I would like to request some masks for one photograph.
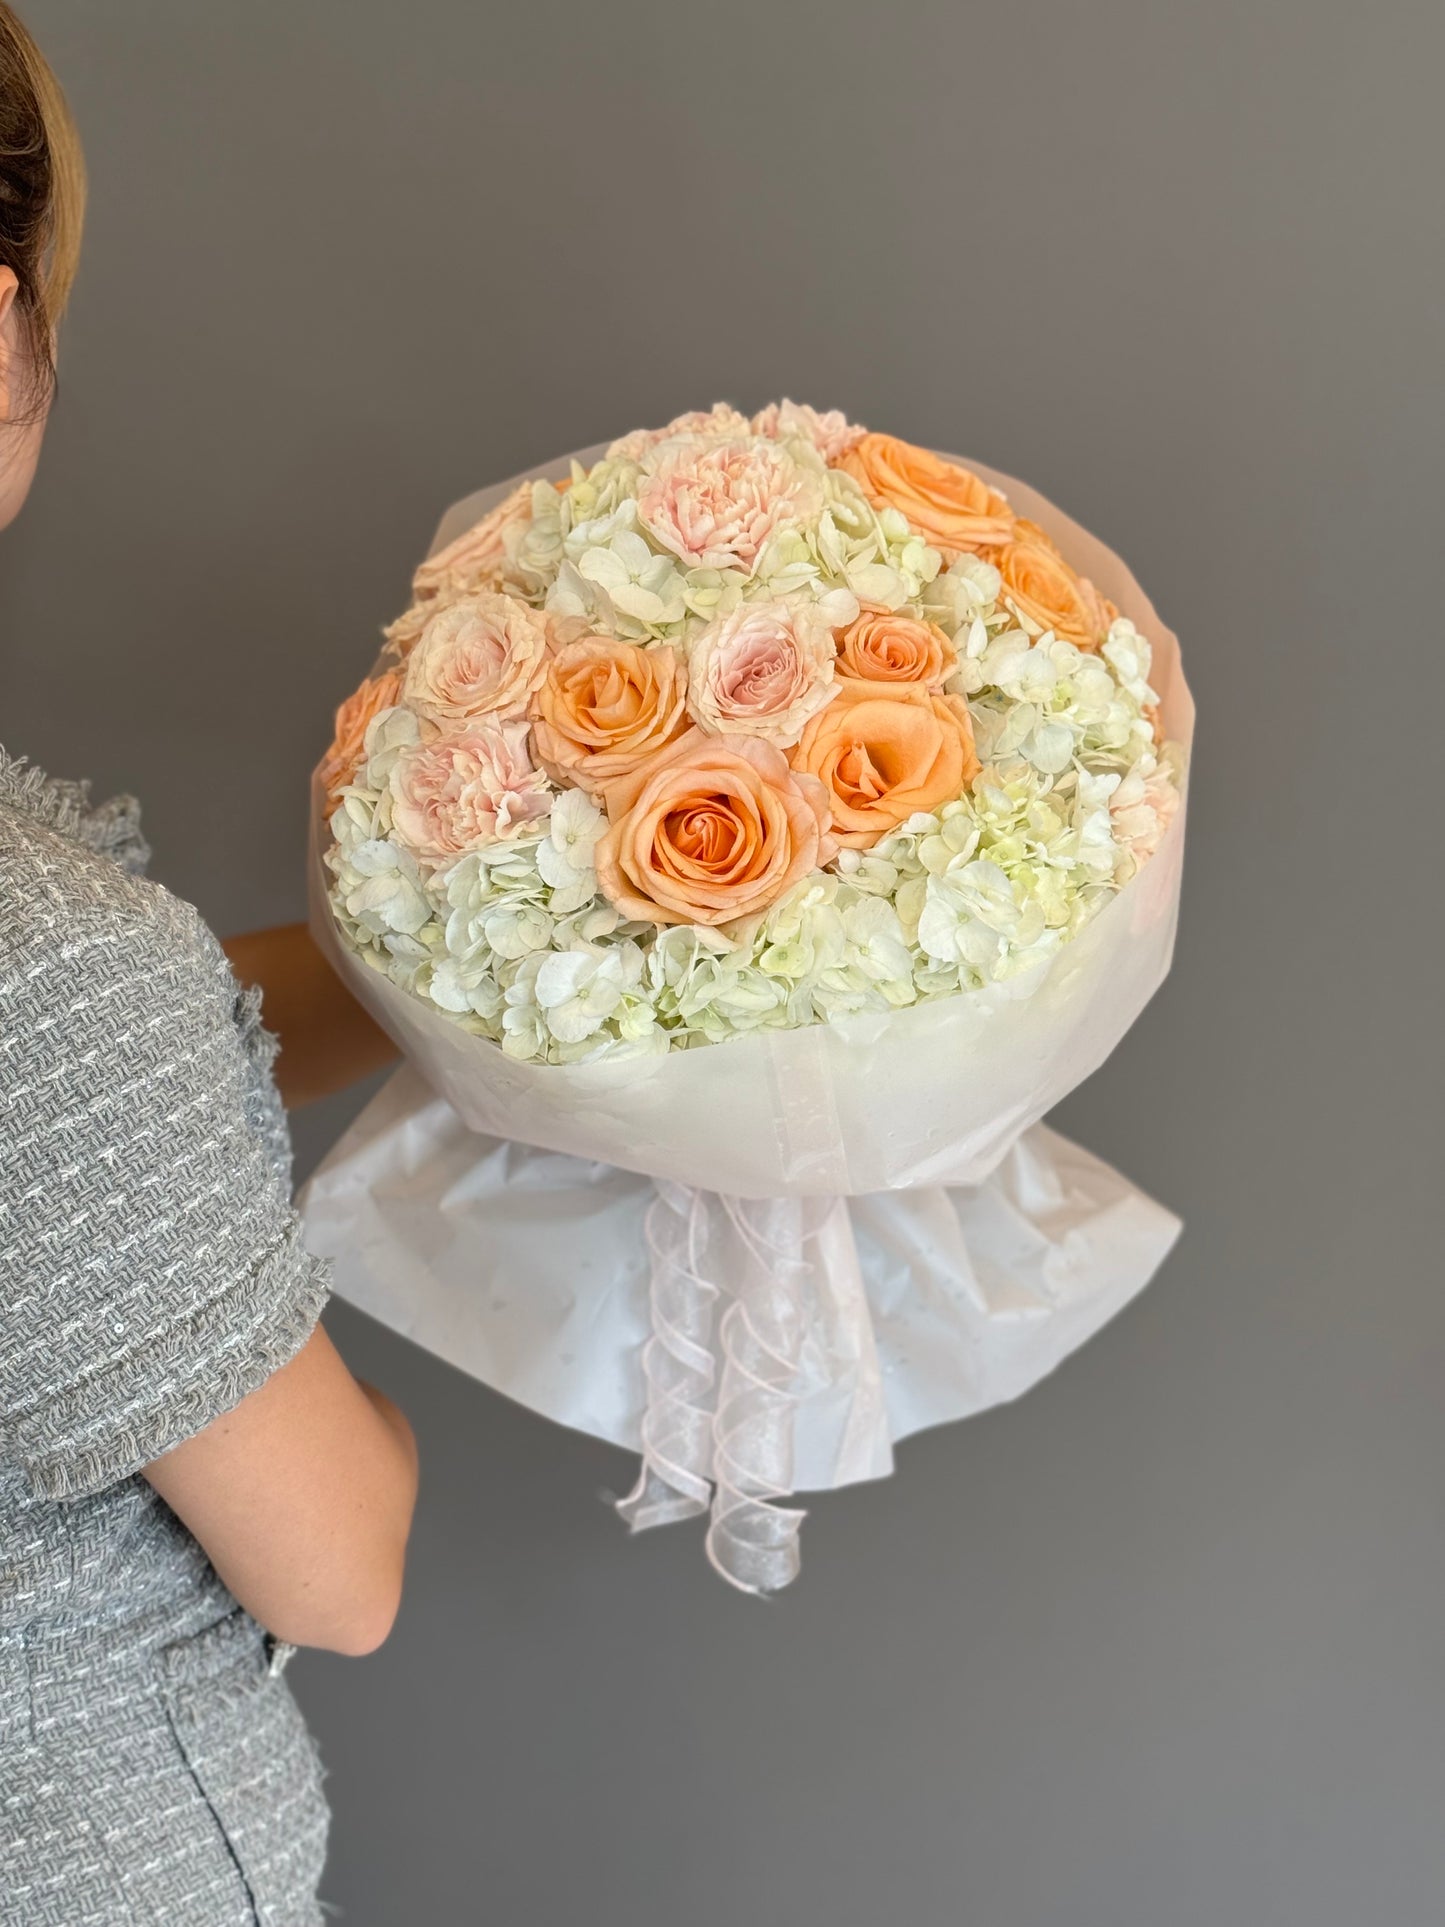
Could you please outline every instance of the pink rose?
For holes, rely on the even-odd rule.
[[[443,728],[484,714],[502,718],[520,715],[545,674],[550,638],[542,615],[517,599],[491,591],[483,591],[444,606],[430,619],[406,662],[402,700],[419,715]]]
[[[658,541],[689,567],[738,571],[751,576],[763,546],[778,527],[810,517],[822,507],[822,477],[799,465],[781,445],[759,440],[705,441],[684,440],[662,446],[638,494],[639,515]]]
[[[837,409],[821,413],[810,406],[785,399],[765,408],[754,417],[751,426],[754,434],[773,440],[788,436],[798,436],[810,442],[831,466],[862,439],[866,431],[849,423],[845,415]]]
[[[704,730],[714,734],[744,734],[784,747],[797,743],[808,720],[828,703],[834,692],[836,648],[833,632],[814,603],[804,598],[747,603],[702,631],[692,644],[689,663],[688,709]]]
[[[532,764],[528,750],[528,726],[523,722],[473,722],[456,734],[404,749],[394,763],[389,781],[394,835],[418,858],[435,863],[446,862],[491,843],[515,836],[522,827],[549,815],[553,798],[544,776]]]

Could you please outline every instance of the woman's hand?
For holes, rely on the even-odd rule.
[[[193,1534],[236,1599],[279,1639],[356,1656],[374,1651],[389,1633],[400,1602],[405,1552],[417,1490],[417,1452],[409,1423],[384,1395],[354,1379],[320,1326],[296,1357],[230,1412],[144,1469],[144,1476]]]
[[[287,1108],[295,1109],[344,1088],[393,1061],[397,1048],[351,995],[321,953],[304,924],[290,924],[225,939],[222,945],[241,984],[262,987],[264,1023],[281,1042],[275,1078]]]

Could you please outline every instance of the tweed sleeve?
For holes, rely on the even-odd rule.
[[[298,1351],[313,1328],[327,1293],[326,1269],[304,1251],[285,1182],[257,1119],[254,1060],[238,1021],[238,989],[223,954],[196,912],[156,887],[109,868],[117,881],[103,900],[7,902],[0,925],[0,1440],[38,1497],[64,1499],[90,1494],[129,1476],[236,1405]]]

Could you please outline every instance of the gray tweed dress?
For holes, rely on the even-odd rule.
[[[327,1295],[325,1270],[304,1253],[289,1196],[289,1140],[271,1074],[273,1045],[199,914],[141,876],[146,856],[133,803],[90,808],[84,791],[22,768],[0,751],[0,1923],[19,1927],[314,1927],[328,1818],[316,1752],[280,1669],[287,1656],[227,1593],[200,1548],[137,1472],[235,1404],[299,1350]]]

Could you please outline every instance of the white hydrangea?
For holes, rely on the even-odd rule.
[[[547,608],[556,617],[577,619],[628,640],[647,641],[678,631],[687,614],[685,573],[672,558],[653,550],[636,529],[623,527],[613,532],[605,543],[600,542],[563,561],[547,597]]]
[[[503,990],[485,952],[479,952],[469,961],[449,955],[433,960],[426,993],[437,1006],[452,1015],[471,1014],[481,1018],[489,1032],[497,1025],[503,1008]]]
[[[940,573],[942,555],[915,532],[898,510],[874,510],[851,475],[842,470],[829,470],[827,478],[827,502],[813,538],[821,564],[831,579],[847,586],[860,601],[896,612],[918,603]]]
[[[1142,709],[1158,701],[1149,683],[1152,661],[1152,650],[1148,641],[1127,617],[1119,616],[1111,625],[1100,653],[1112,670],[1121,690]]]
[[[998,570],[981,556],[965,553],[956,556],[947,569],[935,575],[924,587],[920,599],[923,614],[951,634],[963,646],[965,638],[976,640],[970,654],[980,656],[987,640],[986,624],[993,618],[1005,623],[1008,613],[997,608],[1001,582]]]
[[[980,983],[1000,975],[1002,963],[1013,953],[1036,944],[1047,929],[1043,913],[999,866],[985,858],[976,857],[929,877],[918,927],[919,947],[935,962],[956,964]]]
[[[332,897],[339,916],[361,946],[395,951],[398,939],[417,939],[433,915],[421,870],[411,853],[388,838],[379,819],[380,797],[362,786],[353,785],[344,790],[329,822],[334,841],[326,859],[334,877]]]
[[[406,850],[386,839],[371,839],[350,850],[346,864],[337,867],[337,881],[347,917],[374,937],[383,939],[395,935],[416,936],[432,915],[415,860]]]
[[[1152,739],[1152,727],[1138,699],[1123,688],[1105,660],[1047,632],[1035,638],[1012,626],[991,637],[977,657],[969,657],[964,666],[979,753],[986,761],[1022,757],[1044,774],[1059,775],[1078,759],[1101,760],[1108,766],[1122,769],[1138,758]]]
[[[357,774],[358,785],[379,793],[387,792],[392,771],[400,755],[420,742],[422,733],[420,718],[409,708],[397,706],[380,712],[369,725],[364,740],[363,762]]]
[[[537,847],[537,871],[550,890],[549,907],[557,916],[568,915],[593,901],[597,893],[594,850],[606,827],[606,819],[601,809],[579,790],[562,791],[552,806],[548,834]]]
[[[643,955],[637,943],[625,941],[613,947],[589,947],[550,953],[542,962],[533,981],[534,1002],[543,1015],[548,1034],[562,1045],[575,1044],[592,1037],[617,1011],[625,996],[640,984],[642,973]]]

